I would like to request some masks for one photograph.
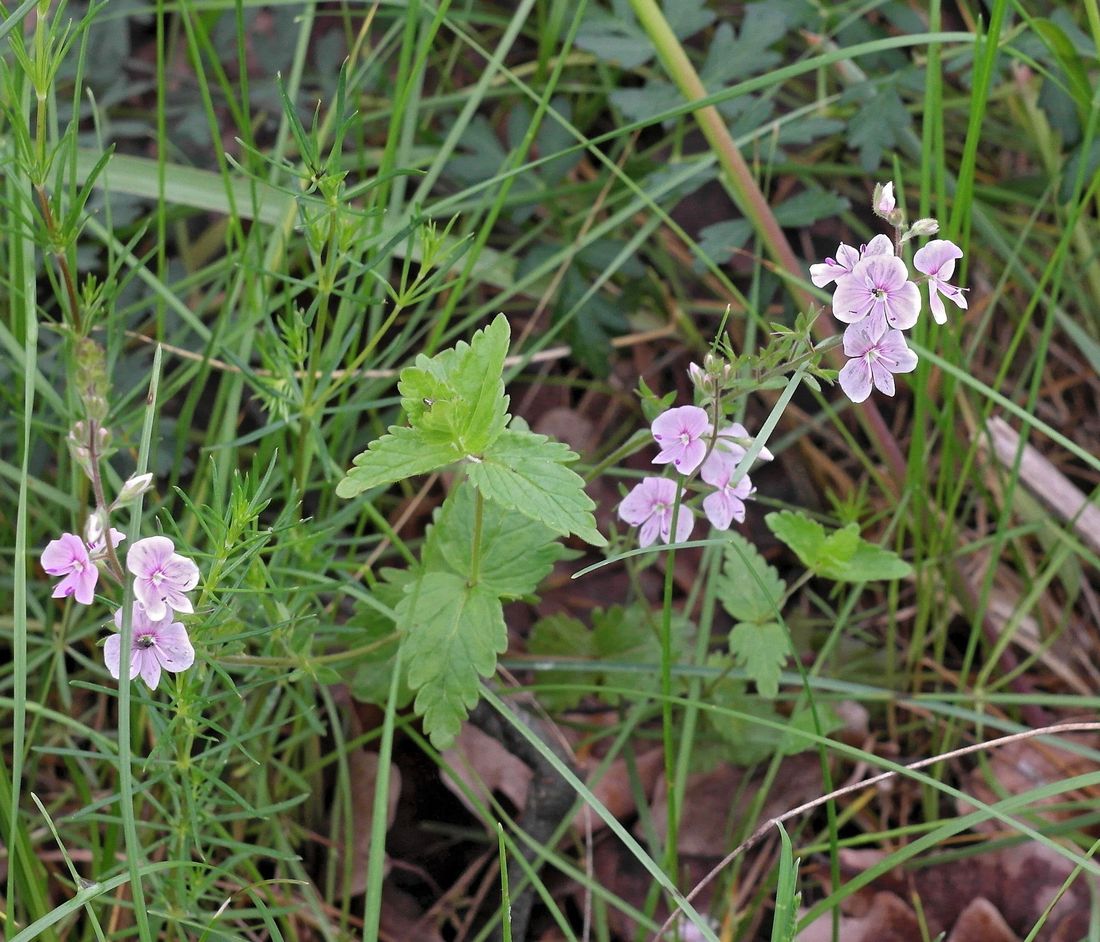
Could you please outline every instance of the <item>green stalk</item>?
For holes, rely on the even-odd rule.
[[[679,815],[678,794],[676,786],[676,755],[673,725],[672,648],[672,601],[674,586],[677,523],[684,493],[685,479],[681,477],[677,482],[677,489],[669,537],[672,542],[668,551],[665,571],[660,638],[661,648],[661,703],[663,752],[666,787],[666,804],[667,822],[664,861],[665,869],[675,883],[678,872],[678,852],[677,848]]]
[[[391,760],[398,698],[403,667],[402,662],[402,649],[399,645],[395,656],[379,748],[379,756],[372,813],[362,942],[378,942],[381,916],[382,888],[384,873]]]
[[[149,942],[153,940],[141,877],[143,850],[136,829],[132,773],[131,710],[131,681],[128,675],[128,669],[132,638],[133,582],[127,582],[123,596],[120,647],[121,652],[118,700],[118,762],[120,806],[133,903],[139,938]],[[162,349],[158,344],[154,350],[146,412],[143,425],[135,474],[142,474],[147,470],[161,369]],[[140,537],[143,498],[139,498],[132,507],[128,536],[130,546]]]

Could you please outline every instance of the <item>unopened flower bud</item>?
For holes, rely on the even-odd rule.
[[[147,491],[151,486],[153,478],[152,473],[147,472],[142,474],[131,476],[124,484],[114,502],[114,507],[121,507],[131,503]]]
[[[102,511],[97,509],[90,514],[85,523],[84,530],[84,540],[87,545],[92,546],[99,544],[102,540],[107,526],[106,516]]]
[[[939,231],[939,225],[936,219],[930,218],[923,218],[913,223],[908,230],[902,237],[902,242],[905,242],[913,238],[934,235]]]
[[[876,184],[873,197],[873,208],[875,213],[885,218],[894,211],[896,204],[894,193],[894,185],[892,181],[884,185],[882,184]]]

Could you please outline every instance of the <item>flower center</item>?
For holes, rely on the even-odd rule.
[[[877,287],[872,290],[872,294],[877,301],[880,302],[887,300],[888,296],[888,292],[883,288]]]
[[[163,572],[159,570],[155,570],[152,574],[150,578],[154,586],[159,587],[165,578]]]
[[[150,634],[143,634],[136,637],[134,642],[138,648],[147,649],[152,647],[156,644],[154,635]]]

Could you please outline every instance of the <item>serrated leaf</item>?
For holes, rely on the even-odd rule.
[[[578,660],[577,668],[544,670],[535,670],[536,683],[557,684],[596,685],[598,665],[585,666],[584,661],[597,657],[593,642],[593,632],[579,620],[559,613],[540,620],[533,628],[527,642],[528,653],[535,656],[540,655],[555,658],[574,658]],[[554,691],[539,691],[540,701],[545,702],[551,709],[564,710],[574,707],[583,700],[584,692],[580,690],[568,690]]]
[[[884,150],[898,148],[902,133],[910,129],[911,119],[899,95],[893,85],[869,84],[848,123],[848,144],[860,150],[860,164],[867,173],[876,170],[881,163]]]
[[[893,580],[907,577],[912,574],[912,566],[894,552],[865,540],[861,539],[849,560],[842,566],[832,569],[822,570],[822,574],[837,581],[858,582],[880,580]]]
[[[653,58],[655,50],[644,30],[639,26],[628,6],[623,3],[613,3],[614,10],[610,11],[591,3],[587,8],[576,38],[576,46],[596,55],[599,59],[616,64],[625,69],[631,69],[643,64]]]
[[[354,466],[336,486],[336,495],[345,498],[353,497],[370,488],[393,483],[415,475],[429,473],[460,460],[465,454],[451,442],[430,440],[421,430],[393,425],[387,434],[369,444],[368,448],[354,459]]]
[[[480,555],[476,581],[499,597],[518,598],[533,592],[565,552],[553,531],[538,522],[522,516],[492,501],[483,501],[480,529]],[[463,482],[447,499],[436,513],[427,535],[422,560],[425,569],[431,571],[452,571],[469,582],[473,580],[473,547],[476,524],[477,490],[468,482]]]
[[[780,740],[778,750],[785,755],[792,755],[818,748],[814,741],[805,736],[799,735],[800,730],[818,736],[818,722],[820,726],[820,735],[827,736],[844,725],[839,716],[827,703],[818,702],[816,706],[817,714],[816,722],[813,709],[808,707],[794,711],[785,721],[787,729]]]
[[[660,677],[658,668],[661,658],[661,645],[655,616],[652,611],[641,605],[612,606],[605,610],[596,609],[592,614],[593,642],[598,658],[602,661],[630,664],[652,665],[653,669],[642,674],[625,675],[615,672],[602,675],[601,680],[610,686],[629,687],[641,694],[656,694],[660,689]],[[671,629],[672,663],[678,663],[693,636],[693,627],[689,620],[674,614]]]
[[[469,454],[478,454],[504,430],[508,419],[502,372],[510,337],[507,319],[501,314],[487,327],[476,331],[469,343],[463,341],[431,358],[419,355],[413,365],[402,371],[399,386],[403,406],[412,425],[448,437],[460,451]]]
[[[844,527],[829,534],[821,546],[815,560],[813,568],[822,575],[843,571],[854,555],[860,543],[859,529],[857,523],[850,523]]]
[[[606,541],[596,528],[592,511],[595,505],[585,492],[583,479],[564,464],[576,460],[576,455],[565,445],[533,432],[508,429],[482,454],[480,460],[468,464],[468,477],[486,498],[539,522],[561,535],[575,534],[594,546],[606,546]]]
[[[737,663],[744,667],[749,676],[756,684],[761,696],[771,699],[777,696],[779,676],[790,650],[787,634],[783,626],[777,623],[752,624],[743,622],[735,625],[729,636],[729,648]]]
[[[654,46],[646,32],[638,23],[629,5],[621,0],[612,0],[612,10],[608,11],[594,4],[589,5],[576,39],[577,46],[593,53],[601,59],[615,63],[625,69],[632,69],[649,61],[655,54]],[[678,0],[664,10],[668,24],[679,39],[685,39],[709,25],[716,17],[706,6],[706,0]]]
[[[821,550],[826,538],[825,529],[821,524],[801,514],[790,511],[780,511],[767,514],[764,520],[775,536],[788,546],[808,569],[815,569]]]
[[[365,629],[357,644],[362,647],[376,641],[378,647],[357,659],[352,666],[352,673],[348,683],[349,690],[353,697],[359,701],[384,706],[388,699],[400,639],[392,623],[378,618]],[[407,684],[407,671],[403,671],[404,675],[399,682],[397,707],[404,708],[412,700],[414,693]]]
[[[755,695],[750,695],[744,682],[725,676],[713,685],[708,696],[708,701],[712,706],[749,715],[741,718],[711,710],[706,711],[707,724],[726,745],[725,758],[737,764],[752,765],[765,760],[775,753],[781,735],[772,728],[752,721],[751,716],[777,723],[785,723],[787,719]],[[728,666],[727,658],[716,653],[708,658],[707,665],[722,670]]]
[[[718,587],[717,594],[727,612],[737,621],[759,623],[774,621],[777,615],[778,605],[786,590],[786,582],[779,577],[776,569],[768,564],[753,545],[738,533],[732,532],[727,534],[728,544],[726,548],[722,579]]]
[[[893,552],[861,538],[855,523],[827,535],[823,526],[799,513],[783,511],[766,515],[765,521],[774,534],[796,553],[805,566],[817,574],[836,581],[855,582],[903,578],[912,572],[911,566]]]
[[[480,678],[488,676],[495,670],[497,656],[507,649],[507,631],[499,598],[482,586],[467,586],[463,578],[452,573],[426,572],[397,608],[398,622],[403,627],[402,644],[410,687],[417,690],[414,706],[433,744],[442,750],[452,743],[468,713],[477,703]]]
[[[837,216],[849,208],[851,201],[817,187],[811,187],[802,191],[780,204],[775,211],[776,220],[782,226],[788,228],[806,227],[822,219]]]

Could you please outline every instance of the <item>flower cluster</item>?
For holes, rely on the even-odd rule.
[[[878,235],[858,249],[841,242],[834,256],[810,267],[811,281],[820,288],[835,282],[832,304],[833,316],[847,325],[843,337],[843,350],[850,359],[838,374],[841,387],[852,402],[864,402],[874,388],[887,395],[894,395],[894,374],[912,372],[918,363],[917,355],[907,346],[903,332],[916,324],[921,308],[921,294],[903,259],[894,251],[914,236],[935,234],[939,225],[932,219],[919,220],[903,233],[904,224],[900,211],[896,209],[892,183],[877,187],[872,209],[897,228],[897,244],[885,235]],[[968,305],[961,289],[949,283],[957,259],[964,253],[950,240],[934,239],[916,251],[912,263],[928,284],[929,306],[936,323],[946,323],[945,297],[961,309]]]
[[[650,429],[661,450],[652,463],[670,465],[682,475],[689,476],[696,472],[711,489],[702,500],[703,513],[713,526],[721,530],[727,530],[734,520],[741,522],[745,519],[745,502],[755,491],[747,474],[734,481],[734,473],[752,440],[742,424],[734,423],[716,432],[707,411],[697,406],[670,408],[656,417]],[[676,502],[680,488],[675,480],[663,477],[645,477],[621,502],[617,511],[623,521],[639,528],[639,545],[645,548],[660,538],[665,543],[673,542],[672,528],[675,521],[675,542],[686,542],[694,528],[695,512],[687,506]],[[688,371],[697,382],[704,373],[694,363]],[[764,448],[758,456],[769,461],[773,455]]]
[[[133,604],[129,678],[141,677],[152,690],[157,687],[162,669],[176,673],[193,665],[195,653],[183,624],[174,620],[174,612],[192,613],[194,608],[187,594],[197,586],[200,572],[194,561],[176,552],[172,540],[162,535],[136,541],[126,555],[126,568],[133,577],[136,600]],[[84,538],[67,532],[47,545],[41,556],[42,567],[50,576],[61,577],[52,594],[54,598],[72,597],[80,604],[91,605],[101,570],[125,536],[117,530],[109,527],[110,550],[105,532],[93,522],[98,518],[94,514]],[[114,679],[120,676],[121,636],[115,632],[104,644],[105,663]],[[114,620],[120,630],[122,625],[122,609],[115,611]]]

